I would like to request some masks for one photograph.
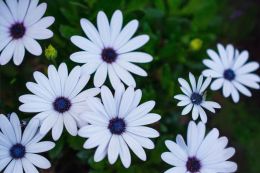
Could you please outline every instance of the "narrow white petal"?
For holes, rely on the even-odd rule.
[[[121,30],[123,22],[123,18],[122,13],[120,10],[116,10],[113,14],[111,19],[110,26],[111,36],[110,41],[110,45],[108,46],[113,46],[115,40],[118,36]]]
[[[118,61],[117,59],[117,62],[120,66],[124,68],[130,72],[136,74],[140,76],[147,76],[147,72],[141,68],[136,65],[129,62],[125,61],[119,59]]]
[[[87,39],[81,36],[72,36],[71,39],[72,43],[74,44],[81,49],[94,54],[99,54],[101,53],[101,49],[94,44],[90,41]]]
[[[122,30],[118,36],[114,43],[114,48],[117,50],[127,43],[132,36],[133,36],[136,31],[138,27],[138,22],[137,20],[133,20],[129,22]]]
[[[116,73],[119,77],[126,85],[135,87],[136,85],[136,83],[132,75],[126,70],[120,66],[115,63],[113,63],[113,67]]]
[[[73,118],[69,113],[66,113],[62,116],[64,116],[64,123],[65,127],[69,133],[70,135],[75,136],[77,135],[77,126],[76,122]]]
[[[41,142],[29,145],[30,146],[26,146],[26,152],[29,153],[40,153],[48,151],[54,148],[55,144],[55,143],[47,141],[43,141],[45,142]]]
[[[140,52],[131,52],[127,53],[121,54],[118,56],[118,59],[124,60],[129,62],[138,63],[144,63],[151,62],[153,59],[154,58],[150,55],[146,53]]]
[[[40,121],[36,119],[32,119],[26,127],[23,133],[22,139],[21,142],[24,146],[25,145],[29,142],[30,142],[33,137],[35,137],[36,133],[38,133],[39,125],[40,125]]]
[[[211,90],[217,90],[221,88],[223,86],[224,80],[223,78],[219,78],[219,79],[214,80],[211,85]]]
[[[98,68],[95,74],[94,79],[94,83],[95,87],[99,87],[103,85],[107,77],[108,69],[108,67],[107,62],[106,64],[105,62],[101,64]]]
[[[39,168],[46,169],[50,168],[51,167],[51,163],[44,157],[37,154],[31,154],[27,153],[25,157],[34,165]]]
[[[15,50],[16,42],[18,41],[10,41],[12,42],[8,42],[10,43],[5,47],[0,56],[0,64],[3,65],[7,64],[9,62],[13,55]]]
[[[32,38],[30,37],[25,36],[22,40],[23,40],[23,43],[27,51],[28,51],[32,54],[36,56],[38,56],[42,54],[42,49],[39,43]]]
[[[38,6],[36,7],[38,8],[31,8],[29,7],[28,11],[25,17],[24,22],[25,26],[29,26],[35,23],[41,19],[45,12],[47,8],[47,4],[46,3],[42,3]],[[32,5],[32,2],[31,3]]]
[[[149,41],[149,36],[147,35],[139,35],[141,36],[137,36],[128,41],[126,44],[116,51],[119,53],[119,54],[129,52],[137,49],[141,47]]]
[[[193,106],[193,104],[190,104],[186,106],[183,110],[181,114],[181,115],[185,115],[189,113],[191,110]]]
[[[116,114],[116,105],[115,101],[111,92],[108,88],[109,87],[103,86],[102,85],[101,91],[101,95],[102,101],[106,110],[107,113],[111,116],[115,116]]]
[[[110,28],[108,20],[106,14],[102,11],[100,11],[97,16],[97,25],[100,36],[103,43],[106,48],[109,45],[110,41]]]
[[[119,155],[120,149],[119,136],[115,135],[112,135],[111,139],[108,146],[108,159],[110,164],[114,164],[116,161]]]

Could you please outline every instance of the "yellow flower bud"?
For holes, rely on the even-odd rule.
[[[202,46],[203,42],[201,39],[197,38],[196,38],[192,40],[191,39],[190,46],[191,50],[196,51],[200,50]]]
[[[55,60],[57,56],[57,54],[58,54],[56,49],[50,44],[45,50],[45,57],[49,60]]]

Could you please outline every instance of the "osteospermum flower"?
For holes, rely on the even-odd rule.
[[[52,142],[48,141],[39,141],[45,136],[38,133],[38,129],[40,121],[36,119],[31,120],[28,124],[22,134],[20,121],[15,113],[12,113],[9,121],[7,117],[2,114],[0,116],[0,172],[9,173],[23,173],[23,169],[27,173],[38,173],[36,167],[43,169],[47,169],[51,167],[50,162],[44,157],[38,154],[44,152],[51,150],[56,145]]]
[[[173,97],[176,99],[181,101],[176,105],[179,106],[185,106],[181,114],[184,115],[188,114],[192,109],[192,116],[193,120],[198,120],[196,119],[200,116],[201,119],[203,123],[207,123],[207,117],[206,113],[203,108],[204,108],[214,113],[216,108],[221,108],[221,107],[218,103],[211,101],[206,101],[206,90],[209,85],[211,81],[211,78],[206,78],[206,79],[203,83],[203,76],[201,75],[198,80],[198,82],[196,82],[196,80],[193,74],[189,72],[189,79],[191,84],[191,88],[187,81],[181,78],[178,79],[179,82],[181,86],[181,89],[184,94],[179,94]]]
[[[82,114],[81,118],[89,122],[89,124],[79,130],[79,136],[88,138],[84,144],[84,148],[88,149],[97,147],[94,157],[95,162],[102,161],[107,154],[110,164],[114,164],[119,156],[122,162],[125,167],[129,167],[131,163],[131,157],[129,148],[142,160],[146,160],[146,155],[143,148],[152,149],[154,148],[154,143],[148,138],[154,138],[159,136],[159,133],[155,130],[144,125],[156,122],[160,119],[160,115],[152,113],[149,113],[155,105],[155,101],[149,101],[139,105],[142,93],[140,89],[135,91],[133,87],[130,87],[125,91],[122,84],[116,89],[114,97],[108,88],[104,86],[101,89],[102,103],[99,99],[93,98],[89,98],[87,102],[91,107],[91,111],[87,111]]]
[[[77,52],[71,55],[70,59],[75,62],[84,63],[83,68],[87,73],[91,74],[95,72],[94,83],[96,87],[100,87],[105,81],[108,75],[111,83],[114,88],[122,81],[129,86],[135,86],[136,84],[135,80],[129,72],[142,76],[147,76],[147,73],[143,69],[132,63],[146,63],[152,61],[152,57],[146,53],[133,51],[143,46],[149,39],[149,36],[145,35],[142,35],[131,38],[137,30],[138,24],[138,20],[131,20],[123,29],[122,27],[123,19],[121,10],[116,10],[113,15],[110,24],[106,15],[103,11],[99,12],[97,18],[97,30],[91,22],[86,19],[81,19],[80,24],[88,38],[86,38],[79,36],[75,36],[71,37],[71,41],[77,46],[84,51]]]
[[[77,126],[82,126],[82,120],[79,119],[79,114],[87,108],[87,106],[85,102],[88,97],[92,97],[98,94],[100,89],[96,88],[88,89],[82,92],[81,91],[86,85],[90,77],[89,75],[81,75],[81,68],[78,66],[74,67],[72,71],[68,75],[68,70],[66,64],[62,63],[59,67],[57,71],[53,65],[48,66],[48,78],[40,72],[34,72],[34,77],[37,83],[29,82],[26,84],[27,88],[34,94],[27,94],[19,97],[19,99],[23,104],[19,108],[22,112],[39,113],[34,117],[40,119],[42,123],[40,129],[40,133],[46,133],[52,128],[52,136],[55,141],[61,136],[63,129],[63,123],[67,130],[71,135],[76,136],[77,134]]]
[[[251,97],[251,92],[246,87],[254,88],[255,89],[259,89],[260,77],[252,72],[256,71],[259,67],[259,63],[253,62],[246,63],[248,59],[249,55],[248,51],[242,51],[241,53],[232,46],[234,45],[229,45],[225,48],[220,44],[217,45],[218,53],[210,49],[207,52],[211,60],[203,60],[203,62],[209,69],[203,70],[203,75],[207,76],[211,76],[212,78],[216,78],[211,85],[211,89],[214,90],[222,89],[224,97],[228,97],[231,95],[234,102],[239,102],[239,92],[247,96]]]
[[[54,21],[54,17],[46,17],[42,18],[45,12],[47,7],[47,3],[42,3],[38,5],[38,0],[6,0],[6,4],[1,0],[0,3],[0,51],[2,51],[0,58],[0,64],[4,65],[8,63],[13,56],[14,65],[20,65],[25,55],[25,49],[34,55],[38,56],[42,54],[42,48],[36,40],[41,40],[50,38],[53,36],[53,32],[47,29]]]
[[[237,164],[231,161],[226,161],[229,159],[235,154],[235,149],[231,147],[226,148],[229,140],[225,137],[219,137],[219,132],[216,128],[212,129],[205,137],[205,125],[201,122],[196,125],[193,121],[189,123],[187,135],[187,145],[181,135],[177,135],[175,142],[168,140],[165,143],[170,152],[165,152],[160,156],[164,161],[174,167],[164,172],[167,173],[231,173],[237,171]]]

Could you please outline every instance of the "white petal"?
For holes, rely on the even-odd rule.
[[[80,78],[81,72],[81,68],[78,66],[77,66],[73,68],[68,77],[65,84],[65,88],[64,95],[68,97],[71,96],[72,93],[74,88],[77,86],[79,78]]]
[[[12,125],[7,118],[7,117],[2,114],[0,114],[0,128],[5,137],[8,138],[11,143],[14,144],[18,142],[16,138],[15,132],[12,126]]]
[[[115,40],[118,36],[121,30],[123,22],[123,18],[122,13],[120,10],[116,10],[113,14],[111,19],[110,26],[111,36],[110,41],[110,45],[108,46],[113,46],[113,44]]]
[[[231,85],[230,81],[225,80],[223,86],[223,93],[224,97],[226,97],[230,96],[232,87],[232,83]]]
[[[166,140],[165,143],[167,147],[171,152],[173,154],[178,158],[183,161],[185,162],[187,161],[187,157],[188,157],[185,151],[183,151],[183,150],[180,146],[173,142],[169,140]]]
[[[0,159],[0,171],[2,171],[9,163],[12,159],[11,157],[5,157],[7,158]],[[9,151],[8,154],[9,156]]]
[[[55,144],[53,142],[45,141],[43,142],[41,142],[29,145],[30,146],[26,146],[26,152],[33,153],[40,153],[48,151],[54,148]]]
[[[193,91],[196,91],[196,80],[193,74],[190,72],[189,74],[189,78],[192,88]]]
[[[115,135],[112,135],[111,139],[108,146],[108,159],[110,164],[114,164],[116,161],[119,155],[120,149],[119,136]]]
[[[9,62],[13,55],[15,50],[16,42],[17,41],[11,41],[4,49],[1,54],[0,57],[0,64],[3,65],[7,64]]]
[[[123,60],[130,62],[137,63],[144,63],[151,62],[153,59],[154,58],[150,55],[146,53],[140,52],[131,52],[127,53],[121,54],[118,56],[118,59]]]
[[[22,133],[21,132],[21,124],[19,119],[16,113],[12,113],[10,117],[10,122],[14,130],[17,142],[20,142],[21,140]]]
[[[94,54],[99,54],[101,53],[101,49],[94,44],[92,42],[85,38],[80,36],[72,36],[71,39],[72,43],[74,44],[81,49]]]
[[[109,45],[110,41],[110,28],[108,20],[106,14],[102,11],[100,11],[97,16],[97,25],[100,36],[103,43],[106,48]]]
[[[125,118],[125,119],[127,122],[131,122],[138,119],[142,117],[151,111],[155,105],[155,102],[153,101],[148,101],[140,105],[135,109],[128,114]]]
[[[217,47],[219,52],[220,58],[225,68],[228,68],[229,63],[228,65],[228,59],[226,51],[224,47],[222,46],[224,45],[218,44]]]
[[[234,88],[235,86],[237,90],[238,88],[238,92],[239,91],[243,94],[249,97],[253,96],[252,95],[250,91],[243,85],[238,82],[234,81],[232,82],[234,86]]]
[[[146,125],[154,123],[160,120],[161,118],[161,116],[157,114],[151,113],[148,114],[141,118],[136,120],[129,123],[128,126],[135,126]]]
[[[141,36],[137,36],[128,41],[126,44],[116,51],[119,53],[119,54],[129,52],[137,49],[141,47],[149,41],[149,36],[145,35],[139,35]]]
[[[109,79],[111,83],[113,88],[116,89],[118,85],[122,84],[118,76],[113,68],[114,67],[110,64],[108,64],[108,73]]]
[[[153,128],[142,126],[139,126],[135,127],[127,127],[126,131],[127,131],[134,134],[145,137],[150,138],[155,138],[159,137],[159,135],[158,131],[154,130]]]
[[[190,93],[192,93],[192,90],[191,90],[190,86],[187,81],[181,78],[178,78],[178,81],[182,87]]]
[[[124,166],[124,167],[128,168],[130,166],[131,162],[131,157],[129,149],[126,143],[122,137],[120,136],[119,135],[120,150],[120,154],[119,152],[121,160]]]
[[[36,56],[38,56],[42,54],[42,49],[39,43],[32,38],[26,36],[22,39],[23,41],[23,43],[26,49],[27,50],[32,54]]]
[[[233,66],[233,69],[236,70],[246,63],[246,62],[248,59],[249,55],[248,51],[242,51],[237,58]]]
[[[13,159],[6,168],[4,172],[2,173],[14,173],[14,167],[16,162],[17,161]]]
[[[97,69],[102,63],[102,62],[100,59],[99,61],[93,62],[88,63],[83,65],[82,68],[82,73],[84,74],[85,73],[90,74],[94,73]]]
[[[137,29],[138,25],[138,21],[137,20],[133,20],[129,22],[122,30],[118,36],[114,43],[114,48],[117,50],[127,43],[132,36],[133,36]]]
[[[236,74],[244,74],[252,72],[258,69],[259,67],[259,63],[257,62],[250,62],[244,65],[240,68],[236,70]]]
[[[24,158],[23,157],[22,162],[25,173],[39,173],[39,172],[35,167],[28,159]]]
[[[120,66],[124,68],[128,71],[132,73],[136,74],[140,76],[147,76],[147,72],[145,71],[141,68],[136,65],[126,61],[123,61],[119,59],[118,61],[117,59],[117,62]]]
[[[212,79],[212,78],[209,77],[207,78],[206,79],[203,83],[199,91],[201,93],[203,93],[207,88],[210,84]]]
[[[81,52],[72,53],[74,54],[70,55],[70,59],[75,62],[80,63],[89,63],[94,62],[101,61],[101,58],[99,54],[93,54],[86,51],[79,51]]]
[[[13,60],[15,65],[20,65],[22,63],[25,53],[25,48],[21,40],[17,41],[16,47],[14,51],[14,55]]]
[[[223,78],[219,78],[219,79],[214,80],[211,85],[211,90],[217,90],[221,88],[223,86],[224,80]]]
[[[184,167],[175,167],[173,168],[172,168],[164,172],[165,173],[186,173],[186,168]]]
[[[120,118],[124,118],[127,114],[128,112],[129,114],[131,104],[133,101],[135,95],[134,88],[132,87],[128,87],[126,91],[124,93],[122,97],[119,109],[119,112],[118,113]]]
[[[129,135],[126,133],[125,132],[122,136],[127,144],[128,144],[129,148],[134,152],[137,157],[144,161],[147,159],[145,158],[147,158],[144,150],[139,143],[135,140]]]
[[[15,20],[19,19],[18,18],[18,13],[17,15],[18,9],[18,2],[15,0],[9,0],[7,1],[6,2],[6,3],[9,8],[12,15]]]
[[[192,110],[192,118],[193,120],[197,120],[198,116],[199,116],[199,112],[197,104],[196,106],[195,104]]]
[[[185,167],[185,162],[182,160],[176,157],[170,152],[165,152],[163,153],[162,153],[161,157],[163,161],[173,166],[178,166]]]
[[[29,26],[35,23],[41,19],[45,12],[47,8],[47,4],[46,3],[42,3],[38,6],[36,7],[38,8],[31,8],[30,10],[30,6],[24,20],[24,22],[25,26]],[[31,3],[32,5],[32,2]]]
[[[50,85],[53,90],[55,94],[55,95],[60,96],[61,96],[61,85],[59,76],[58,72],[55,67],[54,65],[49,65],[48,70],[48,76]]]
[[[204,110],[201,106],[198,106],[199,114],[201,119],[203,123],[206,123],[207,121],[207,116]]]
[[[54,125],[58,118],[58,114],[56,113],[54,113],[52,114],[45,119],[42,123],[40,128],[40,132],[41,134],[45,134],[52,128],[53,128]]]
[[[222,73],[222,71],[220,71],[216,72],[216,71],[209,69],[207,69],[203,71],[202,74],[207,77],[218,78],[223,76]]]
[[[32,38],[38,40],[42,40],[47,39],[53,37],[53,32],[51,30],[47,29],[43,29],[35,28],[37,29],[33,28],[29,28],[26,34]]]
[[[14,21],[14,19],[10,11],[6,5],[3,1],[0,1],[0,13],[2,17],[3,15],[3,19],[7,19],[5,20],[9,23],[13,23]]]
[[[190,104],[186,106],[185,107],[182,112],[181,115],[185,115],[189,113],[191,110],[193,106],[193,104]]]
[[[106,110],[107,113],[111,116],[115,116],[116,114],[116,105],[115,101],[111,92],[108,88],[109,87],[103,86],[102,85],[101,91],[101,95],[102,101]]]
[[[34,165],[39,168],[46,169],[50,168],[51,167],[51,163],[44,157],[36,154],[31,154],[27,153],[25,157]]]
[[[120,66],[115,63],[113,63],[113,67],[116,73],[119,77],[126,85],[135,87],[136,85],[136,83],[134,79],[130,73],[126,70]]]
[[[21,143],[24,145],[25,145],[32,140],[33,136],[34,138],[37,132],[38,134],[39,124],[40,126],[40,121],[37,119],[32,119],[26,127],[23,133],[22,139]]]
[[[105,62],[101,64],[98,68],[95,74],[94,79],[94,83],[95,87],[99,87],[104,84],[105,81],[107,77],[108,67],[107,62],[106,64]]]
[[[62,116],[64,116],[64,123],[65,127],[69,133],[70,134],[73,136],[76,136],[77,134],[77,126],[76,122],[73,118],[69,113],[66,113]]]
[[[103,45],[101,39],[97,30],[95,27],[89,20],[85,19],[81,19],[80,22],[82,28],[85,33],[91,41],[95,43],[95,46],[96,44],[99,48],[103,48]]]

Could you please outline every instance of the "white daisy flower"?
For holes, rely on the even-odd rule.
[[[176,99],[181,101],[176,105],[179,106],[185,106],[181,114],[184,115],[188,114],[192,109],[192,116],[193,120],[198,120],[196,119],[200,116],[201,119],[203,123],[207,123],[207,117],[206,113],[203,108],[204,108],[214,113],[216,108],[221,108],[221,107],[218,103],[211,101],[206,101],[206,91],[205,91],[209,85],[212,79],[208,77],[203,83],[203,77],[201,74],[200,76],[197,83],[193,74],[189,72],[189,79],[191,84],[191,88],[187,81],[181,78],[178,79],[179,82],[181,86],[181,89],[184,94],[179,94],[173,97]]]
[[[119,156],[123,164],[127,169],[131,163],[131,157],[129,148],[142,160],[146,160],[146,154],[143,148],[150,149],[154,149],[154,143],[148,138],[155,138],[159,136],[158,132],[152,128],[144,126],[156,122],[161,118],[160,115],[153,113],[149,113],[155,105],[155,101],[149,101],[137,106],[140,102],[142,94],[141,90],[139,89],[135,91],[133,87],[130,87],[125,91],[122,84],[116,89],[114,97],[110,91],[105,85],[101,89],[102,104],[99,99],[93,98],[89,98],[87,102],[91,107],[91,111],[87,111],[82,114],[81,118],[89,122],[89,124],[79,130],[78,135],[89,139],[84,144],[84,148],[88,149],[97,147],[94,157],[94,161],[98,162],[104,159],[107,154],[110,164],[114,164]]]
[[[40,121],[36,119],[31,120],[25,129],[22,134],[20,121],[15,113],[12,113],[10,117],[10,122],[7,117],[2,114],[0,116],[0,172],[7,173],[23,173],[23,169],[27,173],[39,173],[36,168],[37,167],[43,169],[47,169],[51,167],[51,163],[44,157],[38,154],[44,152],[51,150],[56,145],[52,142],[48,141],[39,141],[45,136],[37,132],[39,127]]]
[[[240,54],[239,51],[234,49],[233,45],[229,45],[225,48],[220,44],[217,45],[218,53],[210,49],[206,51],[211,59],[211,60],[207,59],[202,61],[209,69],[203,70],[203,75],[207,76],[211,76],[212,78],[216,78],[211,85],[211,90],[218,90],[222,87],[224,97],[228,97],[231,95],[234,102],[239,102],[239,92],[245,95],[251,97],[251,92],[246,87],[254,88],[255,89],[259,89],[260,77],[256,74],[251,73],[255,71],[259,68],[259,62],[252,62],[246,63],[248,59],[249,55],[248,51],[242,51]]]
[[[110,24],[106,15],[103,11],[99,12],[97,18],[97,30],[95,27],[89,20],[82,18],[80,22],[84,32],[88,38],[80,36],[75,36],[71,37],[71,41],[78,47],[84,51],[77,52],[71,55],[70,58],[73,61],[79,63],[86,63],[82,66],[85,72],[91,74],[95,72],[94,80],[94,84],[97,88],[103,85],[108,75],[111,83],[114,88],[122,81],[129,86],[136,86],[136,83],[133,77],[129,72],[142,76],[147,76],[147,74],[144,70],[133,63],[146,63],[152,61],[152,56],[146,53],[135,51],[133,51],[143,46],[149,40],[149,36],[145,35],[141,35],[131,38],[137,30],[138,26],[138,21],[134,20],[130,21],[124,28],[122,28],[123,20],[122,12],[120,10],[116,10],[113,15]]]
[[[54,17],[46,17],[42,18],[45,12],[47,7],[47,3],[42,3],[38,5],[39,0],[5,0],[7,1],[0,0],[0,52],[2,51],[0,58],[0,64],[3,65],[7,64],[11,60],[12,56],[15,65],[20,65],[22,62],[25,55],[25,49],[34,55],[39,56],[42,52],[42,48],[36,40],[41,40],[50,38],[53,36],[53,32],[48,29],[47,28],[54,23]]]
[[[90,76],[88,75],[81,75],[81,68],[77,65],[68,75],[68,70],[66,64],[62,63],[59,67],[57,71],[53,65],[48,66],[48,78],[40,72],[34,72],[34,77],[37,83],[29,82],[26,84],[27,88],[34,94],[27,94],[19,97],[19,100],[23,103],[18,109],[24,112],[39,113],[34,117],[40,119],[42,123],[40,129],[40,133],[46,133],[52,128],[52,136],[54,140],[58,140],[62,134],[63,128],[63,123],[67,130],[71,135],[76,136],[77,134],[77,126],[81,126],[83,122],[79,119],[79,115],[82,111],[87,110],[87,105],[85,102],[88,97],[93,97],[100,93],[100,88],[92,88],[81,92],[86,85],[89,80]]]
[[[166,140],[165,144],[170,151],[168,152],[164,152],[161,156],[162,160],[174,167],[164,172],[165,173],[231,173],[237,171],[237,164],[231,161],[226,161],[229,159],[235,154],[235,149],[231,147],[226,148],[229,140],[225,137],[219,137],[219,133],[218,129],[214,128],[205,136],[205,125],[201,122],[196,125],[195,122],[191,121],[188,126],[187,139],[187,145],[181,135],[177,135],[176,142]]]

